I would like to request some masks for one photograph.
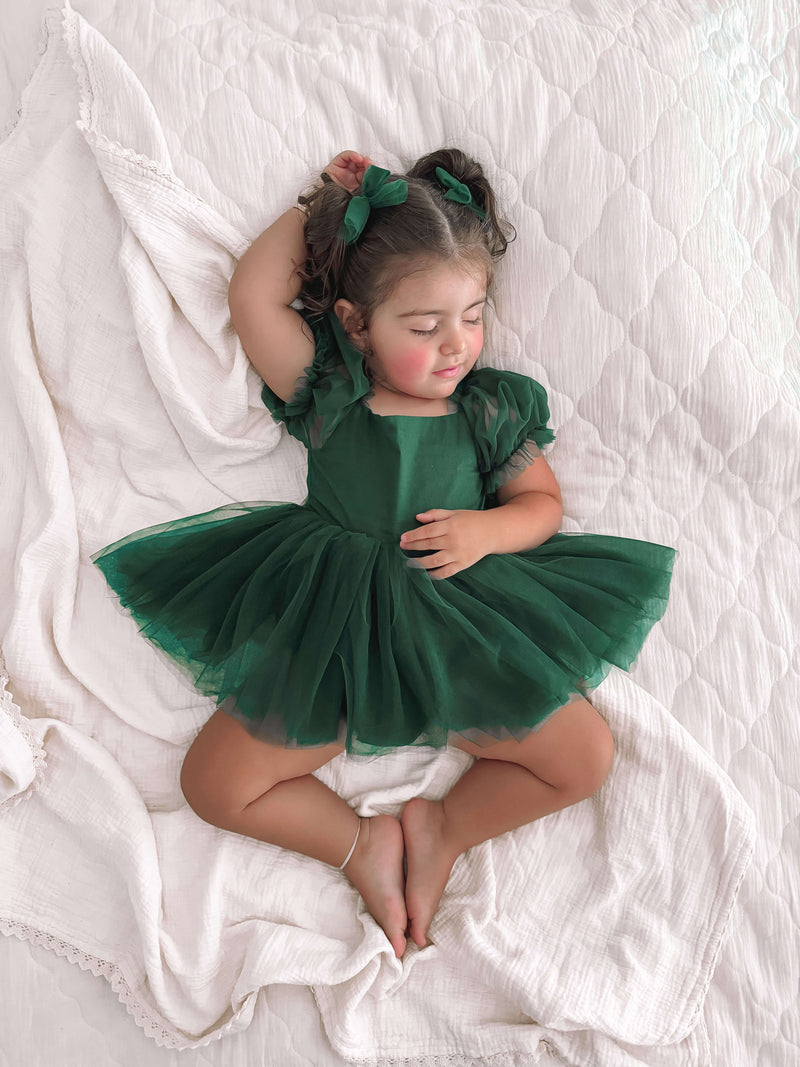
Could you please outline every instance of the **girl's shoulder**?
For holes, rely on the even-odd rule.
[[[540,383],[525,375],[492,367],[484,367],[473,370],[459,386],[459,399],[463,409],[476,428],[482,428],[485,435],[499,435],[510,431],[515,434],[525,432],[540,446],[554,440],[554,435],[547,425],[550,415],[546,391]]]
[[[548,424],[550,415],[546,391],[540,383],[525,375],[490,367],[482,367],[471,372],[461,383],[457,392],[459,403],[470,425],[478,454],[479,467],[485,475],[503,470],[521,451],[529,452],[534,445],[536,452],[554,440],[554,433]]]
[[[262,390],[262,399],[275,419],[285,422],[290,433],[309,447],[315,446],[328,436],[346,410],[369,392],[370,386],[364,370],[362,354],[350,343],[338,318],[333,313],[317,314],[300,307],[298,312],[308,325],[314,340],[314,356],[312,362],[298,379],[292,396],[287,400],[282,400],[265,384]]]

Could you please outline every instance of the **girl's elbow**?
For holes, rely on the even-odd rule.
[[[531,505],[533,513],[541,513],[543,509],[546,509],[549,515],[560,525],[563,515],[563,507],[560,492],[557,490],[553,492],[545,491],[541,491],[531,494]]]
[[[563,518],[563,508],[560,494],[557,496],[552,496],[552,519],[553,533],[557,533],[561,526]]]
[[[233,321],[240,315],[243,303],[246,303],[246,283],[243,284],[242,277],[237,266],[229,283],[227,297],[228,307]]]

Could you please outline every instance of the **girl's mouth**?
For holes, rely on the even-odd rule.
[[[455,366],[438,371],[434,372],[435,375],[440,377],[447,378],[451,378],[455,376],[460,372],[461,368],[460,366]]]

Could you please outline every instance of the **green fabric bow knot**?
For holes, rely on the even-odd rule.
[[[351,199],[344,217],[341,235],[346,244],[350,244],[357,240],[363,230],[372,209],[398,205],[406,202],[408,193],[408,182],[401,178],[387,184],[390,171],[371,165],[366,169],[361,185],[361,194]]]
[[[473,200],[470,190],[465,184],[459,181],[443,168],[437,167],[435,171],[436,176],[442,186],[449,191],[444,194],[444,199],[449,200],[466,206],[480,218],[485,220],[486,214]]]

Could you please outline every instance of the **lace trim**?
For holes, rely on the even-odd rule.
[[[4,934],[49,950],[97,977],[104,977],[136,1023],[158,1046],[179,1049],[187,1049],[207,1046],[225,1036],[235,1024],[235,1016],[216,1032],[198,1041],[189,1041],[184,1034],[165,1025],[164,1021],[153,1015],[135,994],[118,965],[92,955],[56,937],[17,921],[0,918],[0,932]]]
[[[0,811],[6,811],[17,804],[39,785],[46,768],[46,753],[42,742],[16,704],[7,688],[10,681],[3,656],[0,651],[0,714],[5,714],[20,732],[30,748],[34,766],[34,778],[24,790],[0,803]]]
[[[71,60],[79,91],[79,118],[76,124],[89,144],[132,165],[157,177],[191,203],[197,211],[213,214],[216,231],[232,255],[238,259],[243,255],[250,243],[234,225],[220,215],[201,197],[190,189],[170,167],[162,165],[148,156],[137,152],[102,133],[97,127],[92,111],[95,94],[91,81],[89,69],[83,57],[79,37],[79,16],[70,5],[69,0],[64,0],[62,27],[63,39]]]
[[[70,4],[69,0],[65,0],[63,15],[63,38],[71,59],[79,90],[79,115],[78,128],[98,145],[147,170],[184,191],[194,196],[172,171],[163,167],[150,158],[134,151],[111,139],[97,130],[92,116],[92,104],[95,94],[92,86],[88,68],[83,58],[80,45],[78,16]]]
[[[187,1041],[185,1036],[165,1025],[163,1021],[153,1016],[135,995],[124,975],[117,965],[81,950],[58,938],[17,921],[0,918],[0,933],[48,950],[98,977],[104,977],[136,1023],[158,1046],[180,1050],[207,1046],[220,1039],[232,1029],[236,1020],[235,1016],[218,1030],[198,1041]],[[541,1037],[536,1053],[505,1052],[477,1057],[460,1054],[447,1054],[408,1058],[361,1058],[349,1060],[355,1067],[530,1067],[539,1062],[542,1051],[555,1053],[554,1045]]]

